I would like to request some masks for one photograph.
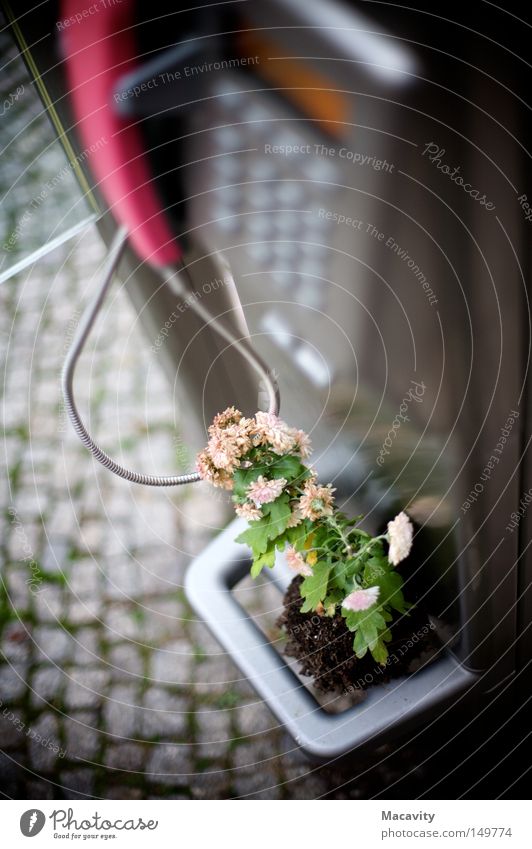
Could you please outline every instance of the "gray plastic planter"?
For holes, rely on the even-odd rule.
[[[187,573],[185,588],[190,603],[278,719],[308,756],[323,761],[339,757],[368,744],[377,745],[408,724],[415,724],[438,713],[444,705],[465,693],[475,682],[476,676],[465,669],[448,653],[416,674],[370,688],[364,702],[338,714],[331,714],[322,709],[239,603],[234,588],[249,570],[250,560],[245,547],[235,543],[234,538],[248,525],[242,520],[235,520],[215,539],[193,563]],[[265,569],[282,593],[293,576],[280,557],[273,571]]]

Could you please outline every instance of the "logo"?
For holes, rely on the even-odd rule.
[[[32,837],[38,834],[44,826],[46,819],[45,815],[41,810],[35,809],[30,809],[22,814],[20,821],[20,829],[23,835],[27,837]]]

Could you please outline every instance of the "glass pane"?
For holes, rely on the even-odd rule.
[[[92,212],[77,182],[72,168],[47,116],[41,101],[13,41],[5,31],[0,36],[1,73],[0,78],[0,276],[47,244],[52,243],[90,217]]]

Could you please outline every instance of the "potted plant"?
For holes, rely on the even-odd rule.
[[[187,577],[187,592],[192,603],[289,731],[309,754],[321,757],[341,754],[403,717],[414,699],[418,713],[471,684],[473,678],[447,654],[441,656],[437,671],[429,665],[405,695],[405,664],[390,651],[397,638],[404,640],[428,620],[403,597],[403,577],[396,567],[409,555],[413,540],[413,525],[404,511],[387,524],[386,533],[374,537],[358,526],[362,517],[349,518],[335,506],[333,485],[321,485],[314,470],[306,463],[311,449],[309,437],[271,413],[260,412],[248,419],[233,407],[216,416],[210,428],[208,445],[197,457],[197,469],[202,479],[231,492],[238,519],[197,559]],[[362,690],[375,682],[375,676],[365,674],[369,666],[386,670],[380,681],[398,679],[390,688],[392,702],[383,707],[382,698],[370,692],[363,705],[336,716],[324,713],[273,648],[243,612],[230,593],[249,566],[249,557],[242,558],[242,543],[252,551],[251,574],[256,579],[264,569],[270,570],[285,593],[280,624],[288,637],[284,653],[300,660],[302,673],[313,676],[315,686],[324,690]],[[419,651],[435,638],[430,625],[417,640]],[[279,562],[279,552],[292,577],[289,584]],[[230,537],[236,529],[240,532],[233,543]],[[401,699],[396,694],[403,687]]]
[[[410,607],[403,595],[403,579],[395,568],[411,551],[414,527],[404,511],[389,522],[386,535],[372,536],[357,526],[363,516],[349,518],[335,507],[333,485],[319,485],[315,472],[304,462],[310,455],[310,439],[303,431],[289,426],[273,413],[260,412],[248,419],[232,406],[217,416],[209,429],[209,443],[198,458],[197,467],[201,477],[216,486],[231,489],[236,513],[250,525],[235,541],[248,545],[253,555],[251,574],[256,579],[264,568],[273,568],[277,551],[284,551],[286,562],[296,575],[287,593],[282,624],[291,636],[290,652],[305,662],[318,684],[331,686],[348,678],[345,665],[356,672],[356,659],[362,660],[369,652],[377,664],[386,665],[394,618],[406,614]],[[352,663],[342,662],[339,670],[335,647],[349,632],[352,636]],[[310,629],[292,627],[302,615],[318,626]],[[307,658],[309,637],[315,643],[312,662]],[[307,639],[297,641],[298,634],[304,634]]]

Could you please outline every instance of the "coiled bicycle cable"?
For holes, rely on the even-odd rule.
[[[61,383],[66,412],[78,437],[99,463],[116,475],[128,481],[142,485],[158,487],[172,487],[200,481],[200,475],[196,472],[178,475],[152,475],[140,473],[126,468],[108,455],[95,441],[83,423],[76,404],[73,386],[76,366],[97,316],[102,306],[127,243],[128,233],[126,227],[119,227],[114,237],[102,275],[102,281],[95,296],[84,312],[62,370]],[[242,355],[264,382],[269,396],[269,412],[277,414],[279,410],[279,390],[276,382],[265,364],[246,339],[239,338],[201,303],[192,297],[188,304],[205,323],[210,326]],[[161,269],[164,281],[179,298],[190,294],[183,282],[183,276],[187,276],[187,269],[184,265],[179,268],[165,267]]]

